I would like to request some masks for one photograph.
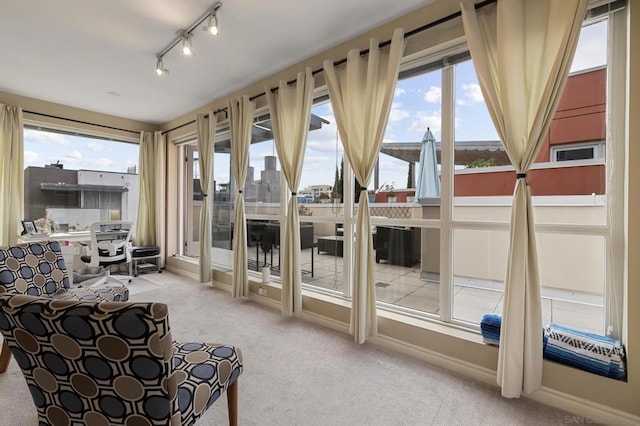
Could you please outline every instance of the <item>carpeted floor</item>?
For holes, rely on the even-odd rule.
[[[523,398],[514,400],[502,398],[498,389],[460,377],[412,358],[369,345],[355,345],[351,337],[293,318],[283,318],[278,312],[246,300],[235,300],[223,292],[166,272],[161,274],[152,273],[136,278],[131,285],[131,301],[157,301],[169,304],[170,322],[174,339],[182,341],[201,341],[230,343],[242,348],[246,368],[239,380],[239,425],[350,425],[546,425],[567,423],[568,413]],[[37,425],[37,418],[31,397],[16,362],[12,359],[8,372],[0,376],[0,426]],[[226,399],[223,395],[206,413],[198,425],[227,425]]]

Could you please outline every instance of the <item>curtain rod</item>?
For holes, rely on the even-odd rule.
[[[51,118],[63,120],[75,123],[82,124],[104,128],[112,130],[115,130],[132,133],[138,135],[141,133],[138,131],[128,129],[124,129],[100,124],[93,123],[80,120],[69,118],[48,114],[33,111],[23,110],[23,113],[25,113]]]
[[[461,16],[461,11],[458,11],[410,31],[404,34],[404,40],[412,36],[452,20]],[[486,6],[497,2],[499,0],[486,0],[474,5],[476,10]],[[184,123],[168,130],[162,132],[163,135],[181,128],[192,124],[196,122],[195,120]],[[265,91],[248,98],[252,101],[266,95]],[[334,61],[334,66],[338,66],[346,62],[348,58],[344,58],[339,60]],[[387,40],[380,43],[378,47],[382,48],[391,44],[391,40]],[[227,113],[227,107],[222,107],[212,112],[215,114],[222,112]],[[320,68],[312,71],[313,77],[324,70]],[[360,55],[363,56],[369,53],[369,48],[360,51]],[[296,80],[291,80],[286,83],[290,85],[296,82]],[[277,87],[270,90],[273,92],[277,91]]]

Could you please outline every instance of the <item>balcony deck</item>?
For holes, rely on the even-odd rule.
[[[439,297],[440,287],[437,277],[425,277],[421,272],[419,263],[412,267],[398,266],[383,262],[375,264],[376,288],[376,297],[378,301],[385,302],[399,307],[412,309],[423,313],[436,315],[440,314]],[[592,298],[570,292],[555,291],[551,296],[543,290],[543,325],[553,322],[584,331],[600,334],[604,333],[604,309],[598,298]],[[472,280],[461,277],[454,277],[453,319],[478,324],[485,313],[502,313],[504,295],[501,283]],[[323,252],[318,253],[317,248],[301,250],[301,267],[305,272],[302,279],[305,284],[340,293],[344,291],[343,273],[344,267],[342,257]],[[262,266],[265,259],[263,252],[249,249],[248,254],[250,263],[256,270],[256,254]],[[272,274],[278,275],[278,249],[274,248],[273,259],[274,267]],[[271,252],[266,257],[268,264],[271,259]],[[313,277],[310,272],[312,269],[313,256]]]

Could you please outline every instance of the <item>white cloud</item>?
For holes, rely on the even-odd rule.
[[[40,131],[32,129],[25,129],[24,134],[25,143],[30,142],[40,144],[52,144],[66,147],[71,145],[71,143],[63,134],[50,132]]]
[[[86,148],[92,151],[97,152],[101,152],[105,151],[105,147],[102,143],[95,141],[87,141],[84,145]]]
[[[431,86],[429,90],[424,94],[424,98],[425,102],[430,103],[437,103],[441,101],[441,87],[433,86]]]
[[[114,163],[111,159],[105,158],[98,158],[93,161],[93,162],[98,169],[99,170],[104,170],[113,165]]]
[[[402,88],[396,88],[395,91],[394,96],[398,96],[402,95],[406,93],[406,90]]]
[[[66,158],[73,160],[79,160],[83,158],[83,154],[76,150],[75,150],[66,154]]]
[[[441,130],[441,115],[440,111],[433,111],[429,113],[427,112],[418,112],[408,131],[412,133],[420,134],[418,141],[421,140],[424,133],[428,127],[434,134],[439,134]],[[435,137],[438,139],[438,136]]]
[[[601,22],[583,27],[581,31],[573,62],[570,71],[573,72],[599,66],[605,65],[607,61],[607,25],[605,20]]]
[[[483,103],[484,99],[479,84],[472,83],[468,84],[462,84],[462,91],[463,95],[462,104],[459,103],[459,105],[463,105],[468,102],[471,103]]]
[[[399,103],[393,102],[389,117],[389,122],[394,123],[399,122],[411,116],[408,110],[402,108],[403,103]]]
[[[40,155],[41,154],[31,151],[25,151],[24,154],[24,161],[25,167],[28,166],[42,166],[44,161]]]

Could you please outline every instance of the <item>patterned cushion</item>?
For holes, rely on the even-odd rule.
[[[25,376],[38,412],[40,422],[47,424],[79,424],[96,425],[119,424],[152,425],[191,425],[240,375],[243,369],[241,352],[232,346],[172,343],[169,326],[167,305],[159,303],[104,302],[96,303],[52,299],[20,295],[2,294],[0,298],[0,328]]]
[[[544,344],[544,357],[558,362],[580,368],[593,373],[617,379],[624,380],[626,376],[624,347],[619,340],[608,337],[580,331],[552,323],[545,327],[544,332],[545,339]]]
[[[174,374],[177,381],[178,391],[178,403],[182,424],[193,424],[236,380],[242,371],[242,355],[239,349],[232,346],[217,344],[193,343],[183,343],[173,342],[174,352],[173,358]]]
[[[0,248],[0,294],[5,293],[22,294],[49,297],[66,300],[101,301],[127,301],[130,293],[125,285],[105,285],[98,287],[76,288],[70,288],[70,285],[65,264],[58,241],[48,241],[19,244],[5,248]]]
[[[129,290],[125,285],[117,286],[102,285],[94,288],[74,288],[61,290],[52,297],[59,300],[72,300],[98,302],[110,302],[127,301],[129,297]]]
[[[57,241],[20,244],[0,249],[0,293],[6,292],[10,293],[25,294],[36,296],[52,296],[60,289],[70,287],[65,265],[59,244]]]

